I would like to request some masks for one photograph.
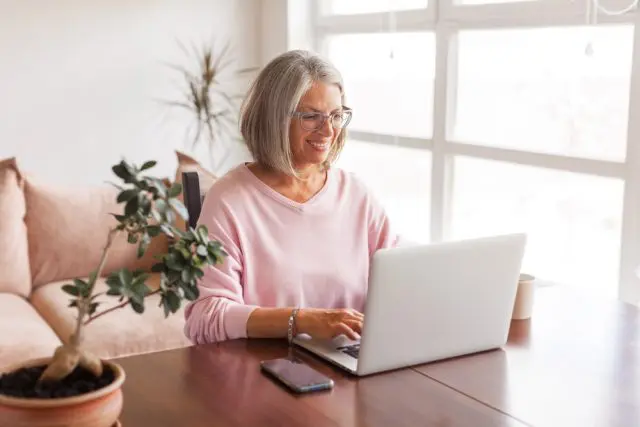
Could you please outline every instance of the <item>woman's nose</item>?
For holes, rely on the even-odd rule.
[[[321,127],[317,130],[321,135],[326,136],[332,136],[334,131],[334,129],[331,123],[331,118],[327,118],[323,123]]]

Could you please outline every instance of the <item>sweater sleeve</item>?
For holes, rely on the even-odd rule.
[[[205,225],[208,229],[210,239],[219,241],[227,254],[222,264],[207,267],[204,271],[204,275],[199,281],[198,287],[200,292],[198,299],[187,304],[185,311],[185,334],[195,344],[216,342],[232,339],[247,337],[246,325],[250,314],[257,307],[245,304],[243,298],[242,274],[243,270],[243,259],[238,236],[238,231],[230,213],[221,202],[219,197],[205,197],[198,225]]]
[[[368,197],[369,209],[369,252],[371,257],[378,249],[394,247],[398,245],[400,237],[396,233],[382,203],[373,195],[369,193]]]

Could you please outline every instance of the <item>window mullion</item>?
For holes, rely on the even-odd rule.
[[[457,51],[454,31],[449,26],[439,25],[436,29],[436,52],[433,107],[434,114],[433,121],[433,140],[431,178],[431,225],[430,235],[433,242],[441,241],[447,238],[450,219],[450,207],[452,195],[452,159],[446,155],[445,147],[449,120],[454,117],[452,113],[455,106],[455,91],[456,65]]]
[[[640,116],[640,31],[637,30],[640,23],[640,15],[636,15],[631,79],[626,160],[626,173],[621,241],[620,277],[619,292],[619,299],[635,304],[640,304],[640,280],[635,273],[640,264],[640,120],[633,119]]]

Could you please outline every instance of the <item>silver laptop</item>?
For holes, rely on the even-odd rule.
[[[526,241],[524,233],[380,250],[373,254],[365,312],[365,321],[360,340],[356,342],[341,336],[329,341],[317,340],[305,335],[296,337],[294,343],[355,375],[361,376],[499,348],[506,343]]]

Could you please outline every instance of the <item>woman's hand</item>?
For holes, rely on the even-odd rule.
[[[300,310],[296,316],[296,326],[297,332],[307,334],[314,338],[327,339],[331,339],[343,334],[350,339],[354,340],[358,340],[362,331],[364,315],[355,310],[349,309],[321,309],[305,308]]]

